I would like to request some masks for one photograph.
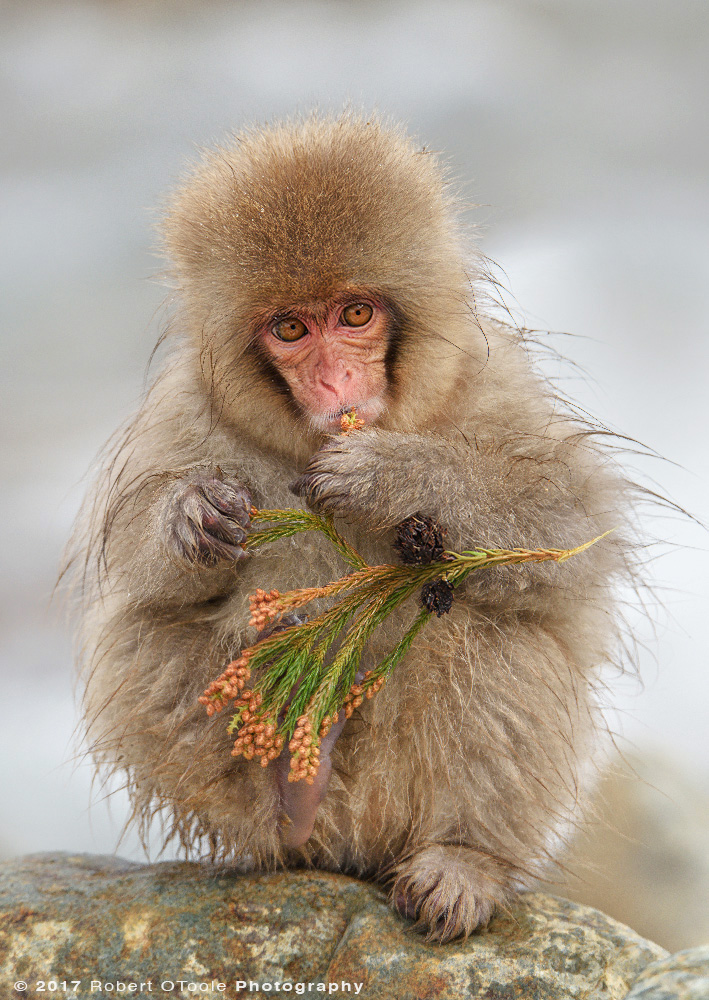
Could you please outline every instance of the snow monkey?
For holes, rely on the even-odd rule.
[[[252,130],[204,155],[169,200],[161,235],[175,294],[162,365],[139,411],[109,449],[78,525],[73,564],[81,568],[86,732],[99,767],[125,776],[137,819],[147,824],[158,811],[183,849],[258,868],[306,865],[378,879],[390,892],[392,905],[440,941],[468,934],[546,871],[578,818],[599,728],[596,693],[599,667],[618,655],[620,628],[612,590],[633,568],[627,530],[628,485],[592,428],[576,419],[533,366],[524,333],[495,317],[484,258],[467,241],[454,195],[438,160],[394,127],[350,113],[336,118],[318,115]],[[432,619],[379,694],[361,705],[327,744],[319,783],[284,786],[277,771],[233,756],[224,716],[207,718],[197,696],[255,636],[248,628],[248,598],[259,587],[286,589],[322,585],[345,572],[338,556],[317,531],[246,553],[251,508],[309,506],[328,513],[370,564],[392,563],[395,526],[414,513],[436,519],[452,551],[483,547],[572,547],[614,528],[612,535],[564,565],[541,563],[479,571],[456,591],[451,613]],[[403,616],[377,630],[366,655],[376,663],[391,647]],[[365,428],[340,436],[340,416],[354,407]]]

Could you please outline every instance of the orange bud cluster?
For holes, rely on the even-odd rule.
[[[365,422],[363,419],[356,417],[356,412],[353,408],[349,413],[342,414],[340,421],[341,430],[344,435],[354,430],[358,430],[364,427]]]
[[[251,616],[249,621],[249,625],[261,629],[273,619],[279,615],[283,610],[279,603],[280,595],[279,591],[274,589],[269,592],[267,592],[259,588],[249,599]]]
[[[320,736],[314,734],[312,722],[308,715],[304,714],[298,718],[295,731],[289,743],[289,750],[291,754],[291,768],[288,778],[289,783],[305,780],[307,784],[312,785],[320,765]]]
[[[386,679],[383,675],[373,681],[368,681],[372,674],[371,670],[365,673],[361,687],[366,698],[370,699],[382,689]]]
[[[353,684],[348,693],[345,697],[343,703],[343,707],[347,720],[351,717],[355,709],[359,708],[362,703],[363,697],[363,685]]]
[[[278,757],[283,747],[284,737],[278,733],[274,717],[265,712],[258,711],[262,703],[262,697],[259,692],[244,691],[240,700],[244,700],[248,707],[237,705],[242,708],[240,728],[232,750],[232,757],[241,755],[247,760],[251,760],[255,757],[259,757],[261,766],[266,767],[270,762]]]
[[[219,712],[233,699],[241,700],[240,695],[251,674],[248,664],[249,654],[243,654],[236,660],[231,662],[220,676],[208,686],[203,695],[198,698],[199,703],[205,705],[207,714],[211,716]]]
[[[354,711],[361,706],[364,697],[371,699],[381,688],[385,682],[385,677],[380,677],[372,681],[368,681],[373,672],[371,670],[366,672],[361,683],[357,683],[353,684],[343,701],[343,708],[347,719],[351,718]]]

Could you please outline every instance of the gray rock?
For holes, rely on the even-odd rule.
[[[626,1000],[707,1000],[709,996],[709,945],[678,952],[647,966],[635,982]]]
[[[234,874],[193,863],[140,865],[102,856],[47,854],[0,864],[0,996],[11,997],[17,980],[28,985],[19,995],[47,999],[47,991],[37,991],[37,980],[63,982],[75,998],[118,996],[243,996],[304,991],[306,995],[358,995],[369,1000],[405,1000],[481,998],[488,1000],[622,1000],[643,969],[668,955],[663,949],[593,909],[540,893],[529,894],[467,942],[444,945],[426,944],[388,905],[380,888],[342,875],[307,870],[253,875]],[[259,989],[237,991],[236,982],[251,980]]]

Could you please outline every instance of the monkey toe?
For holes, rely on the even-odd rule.
[[[506,876],[503,864],[490,856],[471,848],[445,845],[432,845],[412,857],[398,867],[391,893],[391,902],[394,909],[407,919],[416,921],[415,928],[425,934],[427,940],[443,943],[458,938],[464,938],[477,929],[486,925],[499,905],[503,904],[507,897],[509,880]]]

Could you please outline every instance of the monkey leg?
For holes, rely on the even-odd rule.
[[[391,904],[403,916],[417,921],[417,926],[427,933],[427,939],[445,942],[457,937],[466,937],[477,928],[486,925],[497,906],[504,903],[511,894],[512,875],[503,862],[484,852],[467,846],[434,844],[423,848],[398,865],[391,891]]]

